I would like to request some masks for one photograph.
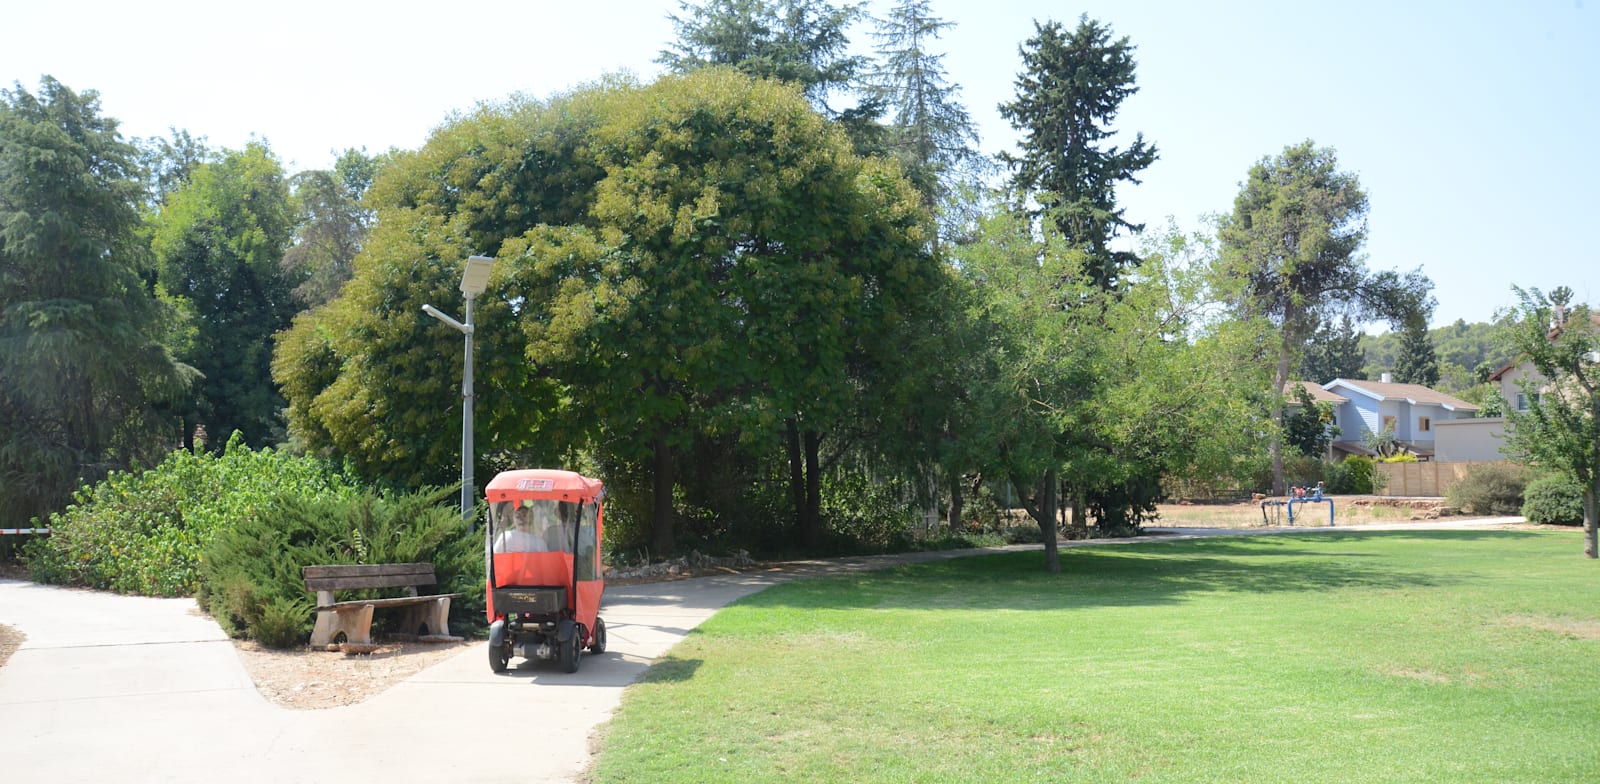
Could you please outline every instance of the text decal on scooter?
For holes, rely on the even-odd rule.
[[[517,485],[517,489],[523,491],[549,491],[553,489],[553,481],[549,479],[521,479]]]

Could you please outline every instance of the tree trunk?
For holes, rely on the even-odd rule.
[[[665,434],[658,434],[654,442],[653,469],[653,505],[650,540],[652,549],[659,558],[670,555],[674,548],[672,525],[674,479],[672,458]]]
[[[1582,499],[1584,511],[1584,555],[1590,559],[1600,558],[1600,548],[1597,548],[1597,527],[1600,527],[1600,472],[1597,472],[1595,480],[1591,481],[1591,485],[1587,492],[1583,492]]]
[[[962,527],[962,515],[964,508],[964,498],[961,475],[953,472],[949,479],[950,501],[948,510],[947,525],[951,535],[960,534]]]
[[[1048,471],[1043,483],[1045,493],[1044,504],[1041,510],[1043,519],[1051,521],[1048,526],[1040,525],[1044,540],[1045,567],[1048,572],[1055,574],[1060,572],[1059,550],[1058,545],[1058,530],[1055,524],[1055,517],[1058,500],[1057,490],[1059,482],[1056,470]]]
[[[790,472],[790,486],[791,504],[794,516],[796,542],[800,539],[800,533],[803,528],[803,520],[805,504],[805,479],[803,457],[799,429],[795,420],[791,419],[787,421],[785,442]]]
[[[1056,521],[1057,508],[1056,487],[1058,483],[1056,471],[1051,469],[1035,487],[1032,499],[1024,495],[1019,500],[1031,518],[1039,525],[1044,542],[1045,568],[1050,573],[1060,573],[1059,549],[1057,541],[1058,533]],[[1022,484],[1013,477],[1011,482],[1017,486],[1020,496]]]
[[[820,511],[820,462],[819,457],[821,437],[816,431],[808,430],[803,433],[804,447],[804,501],[800,524],[801,542],[807,549],[814,549],[822,543],[822,523]]]
[[[1280,496],[1286,493],[1280,426],[1285,402],[1284,393],[1288,379],[1291,356],[1287,344],[1281,349],[1274,381],[1274,393],[1271,404],[1269,421],[1271,437],[1269,444],[1272,466],[1272,494]]]

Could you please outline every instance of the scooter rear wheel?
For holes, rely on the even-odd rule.
[[[575,629],[568,643],[560,645],[558,654],[559,662],[564,672],[569,673],[574,673],[578,671],[584,636],[581,629]]]
[[[510,645],[498,645],[490,643],[488,647],[489,663],[493,672],[498,673],[504,672],[507,669],[510,657]]]
[[[593,640],[588,649],[590,653],[595,654],[603,653],[606,649],[606,628],[603,619],[596,617],[596,626],[593,632]]]

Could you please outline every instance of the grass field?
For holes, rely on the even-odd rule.
[[[594,773],[597,782],[824,781],[915,782],[1023,781],[1262,782],[1592,782],[1600,777],[1600,566],[1581,558],[1578,537],[1570,532],[1442,531],[1301,534],[1064,550],[1062,575],[1042,574],[1038,552],[972,558],[778,586],[730,606],[702,626],[628,691],[605,735]]]

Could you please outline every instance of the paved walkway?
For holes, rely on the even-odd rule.
[[[520,664],[503,675],[492,674],[482,645],[430,667],[358,706],[295,712],[270,704],[258,694],[225,635],[191,600],[132,597],[0,579],[0,622],[25,632],[27,640],[0,671],[0,777],[7,781],[96,782],[317,782],[373,779],[389,784],[412,782],[571,782],[589,761],[588,738],[620,702],[622,690],[687,633],[728,603],[772,585],[801,577],[843,573],[1006,550],[1040,549],[1031,546],[796,562],[779,569],[607,589],[603,614],[608,625],[608,652],[586,656],[577,675],[565,675],[549,665]],[[1147,542],[1208,536],[1310,533],[1328,528],[1220,529],[1158,529],[1136,539],[1063,543],[1063,547]],[[1477,527],[1521,520],[1496,520],[1364,526],[1354,530],[1414,530]]]

